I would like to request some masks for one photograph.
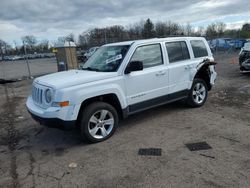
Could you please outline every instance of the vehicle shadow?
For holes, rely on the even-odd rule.
[[[18,150],[23,150],[28,149],[33,150],[39,150],[43,153],[49,153],[54,152],[59,155],[63,150],[77,146],[85,146],[90,144],[82,140],[80,133],[80,129],[65,130],[61,130],[56,128],[52,128],[40,125],[32,120],[29,121],[32,121],[31,128],[27,129],[22,137],[23,139],[20,140]],[[118,132],[128,131],[131,128],[137,124],[149,121],[153,117],[165,115],[172,114],[177,111],[181,111],[188,108],[183,102],[177,102],[165,105],[154,108],[132,115],[125,119],[121,120],[118,128]]]
[[[22,133],[22,136],[16,149],[22,151],[41,152],[42,155],[46,155],[53,154],[57,156],[61,156],[64,152],[65,153],[67,149],[72,148],[76,146],[83,146],[87,144],[83,142],[82,141],[82,140],[78,129],[68,130],[61,130],[56,128],[52,128],[40,125],[32,120],[32,124],[29,129]]]
[[[170,115],[176,112],[184,110],[189,108],[185,103],[184,101],[178,101],[173,103],[164,105],[146,110],[132,115],[125,119],[120,122],[119,130],[120,128],[122,131],[125,127],[126,129],[132,127],[136,124],[146,122],[151,119],[158,116],[160,117],[161,116]]]

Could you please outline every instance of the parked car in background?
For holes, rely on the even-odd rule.
[[[233,39],[229,41],[229,45],[232,47],[237,50],[242,48],[244,45],[246,41],[245,39]]]
[[[86,56],[85,55],[86,51],[84,50],[79,50],[76,52],[78,63],[80,64],[84,64],[87,60]]]
[[[22,60],[23,58],[23,56],[15,55],[11,55],[9,56],[4,56],[3,59],[5,61],[13,61]]]
[[[210,47],[212,47],[212,49],[222,50],[226,50],[230,48],[230,46],[229,41],[232,39],[228,38],[216,38],[218,39],[214,39],[210,41]]]
[[[173,38],[167,38],[131,41],[109,44],[102,46],[83,66],[81,70],[75,70],[65,71],[44,76],[37,78],[33,81],[32,93],[27,100],[26,105],[33,118],[43,124],[65,127],[78,126],[84,139],[90,142],[100,142],[112,136],[118,125],[119,120],[128,116],[150,108],[179,100],[185,100],[190,107],[201,107],[205,103],[208,96],[208,91],[212,89],[216,79],[215,64],[213,56],[206,40],[200,37],[177,37]]]
[[[26,56],[24,55],[10,55],[6,56],[6,54],[3,58],[4,61],[11,61],[24,60],[25,58],[30,59],[46,58],[51,58],[55,57],[55,54],[53,53],[37,53],[33,54],[27,54]]]
[[[240,70],[243,71],[250,71],[250,42],[248,42],[244,44],[244,48],[243,46],[239,54],[239,60]]]
[[[239,39],[223,38],[216,38],[218,39],[214,39],[210,41],[209,42],[210,47],[212,51],[221,50],[227,50],[231,49],[236,50],[240,49],[245,45],[243,44],[247,41],[244,39]]]

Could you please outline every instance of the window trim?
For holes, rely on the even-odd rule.
[[[158,43],[145,44],[137,46],[134,50],[130,58],[129,59],[128,63],[125,69],[125,71],[127,67],[130,63],[133,56],[138,48],[143,47],[155,45],[159,45],[160,49],[161,55],[162,64],[153,66],[151,67],[146,67],[148,68],[143,67],[143,71],[145,69],[154,68],[155,67],[164,65],[165,63],[164,64],[163,53],[162,46],[160,42],[156,42]]]
[[[179,40],[181,41],[169,41],[164,43],[165,48],[167,53],[166,54],[168,58],[168,63],[170,64],[186,61],[191,60],[191,56],[190,49],[189,49],[187,41],[183,40]],[[186,48],[188,52],[189,58],[175,61],[170,62],[170,60],[167,47],[166,44],[169,43],[182,43],[180,42],[184,42],[186,46]],[[183,55],[183,49],[181,44],[182,57]]]

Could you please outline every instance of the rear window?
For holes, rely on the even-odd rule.
[[[195,59],[196,58],[208,56],[207,48],[206,47],[204,42],[200,40],[193,40],[192,39],[191,44],[193,51]]]
[[[189,59],[190,59],[189,52],[187,47],[186,42],[182,41],[178,42],[169,42],[165,44],[166,46],[169,59],[170,64],[171,63],[184,60]]]

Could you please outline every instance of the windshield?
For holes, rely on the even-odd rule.
[[[126,45],[122,45],[124,46],[103,46],[98,49],[87,61],[83,66],[82,69],[85,70],[94,71],[109,72],[113,72],[117,71],[128,50],[130,46]]]

